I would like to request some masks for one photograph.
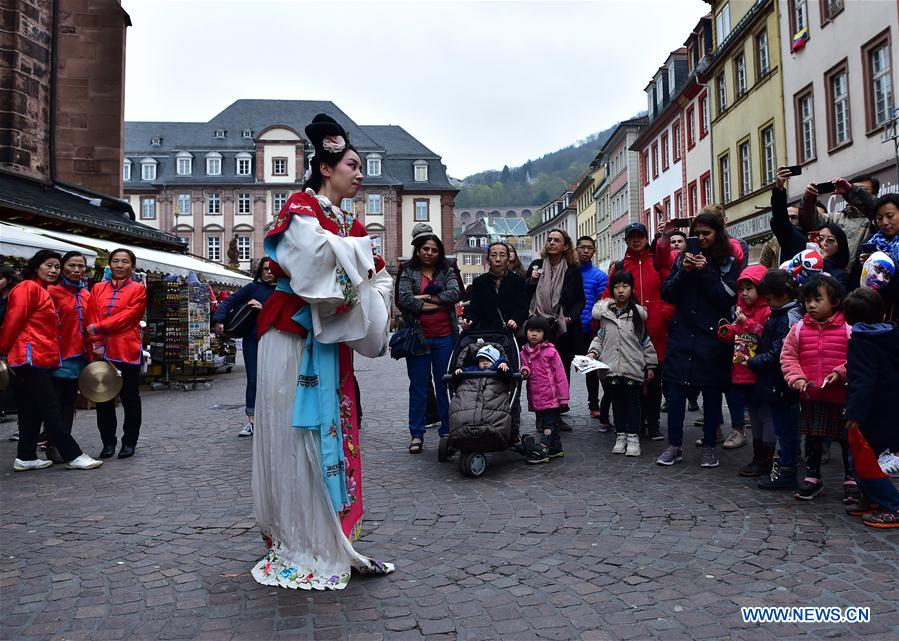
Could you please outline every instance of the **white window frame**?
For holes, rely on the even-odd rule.
[[[286,202],[288,198],[288,192],[273,192],[272,197],[273,208],[273,212],[276,216],[283,207]]]
[[[728,108],[727,97],[726,72],[721,72],[716,79],[716,83],[718,95],[718,113],[720,114],[725,112]]]
[[[477,248],[478,246],[478,239],[475,237],[469,237],[468,240],[468,246],[473,248]]]
[[[339,208],[345,212],[349,213],[353,213],[354,208],[353,205],[353,198],[342,198]]]
[[[132,161],[129,159],[125,159],[123,163],[123,181],[130,181],[132,178]]]
[[[892,104],[892,88],[890,56],[890,42],[886,42],[869,53],[870,58],[869,62],[871,75],[871,85],[870,89],[872,102],[872,120],[875,128],[882,126],[890,120]]]
[[[239,176],[249,176],[252,172],[252,156],[246,152],[240,152],[236,158],[235,173]]]
[[[743,96],[748,90],[745,53],[740,53],[735,59],[736,88],[737,92],[737,96]]]
[[[472,265],[473,263],[473,258],[471,254],[465,254],[464,263],[466,265]]]
[[[141,161],[141,181],[151,181],[156,180],[157,174],[157,161],[150,159],[145,159]]]
[[[756,37],[756,41],[758,52],[759,69],[758,72],[760,78],[765,76],[769,73],[770,69],[769,44],[767,30],[762,30]]]
[[[416,161],[414,164],[414,178],[415,182],[428,182],[428,163],[425,161]]]
[[[474,258],[474,265],[480,266],[483,264],[482,257],[481,255],[475,255]]]
[[[799,98],[798,103],[798,108],[800,119],[800,141],[802,152],[801,158],[804,163],[816,157],[815,123],[814,112],[814,102],[812,93],[807,93]]]
[[[252,195],[248,192],[238,192],[237,197],[237,206],[236,215],[248,215],[252,214]]]
[[[156,199],[152,197],[141,198],[141,220],[154,220],[157,218],[156,211]]]
[[[808,19],[808,11],[807,0],[794,0],[794,4],[793,8],[794,16],[795,30],[794,34],[790,34],[790,36],[800,32],[805,28],[809,26]]]
[[[206,155],[206,175],[211,176],[222,176],[222,155],[217,152],[212,152]]]
[[[774,182],[776,173],[776,156],[774,131],[773,124],[762,130],[762,147],[763,169],[763,186]]]
[[[722,203],[727,205],[731,200],[730,172],[729,159],[729,155],[724,155],[719,160],[719,166],[721,174],[722,198]]]
[[[741,197],[751,193],[752,189],[751,152],[751,146],[749,140],[740,144],[738,150],[740,159],[741,179]]]
[[[251,129],[243,129],[242,132],[242,138],[245,139],[252,139],[253,135],[253,133]]]
[[[703,120],[703,125],[699,137],[702,138],[710,133],[710,100],[707,92],[700,100],[700,106],[701,116]]]
[[[725,3],[717,13],[715,17],[716,33],[718,40],[716,45],[720,45],[727,37],[731,30],[729,6],[729,3]]]
[[[252,252],[251,254],[252,245],[250,236],[241,234],[236,236],[236,245],[238,256],[238,261],[244,262],[252,260]]]
[[[850,140],[849,104],[848,87],[848,71],[842,70],[830,79],[831,85],[831,94],[833,101],[833,124],[834,128],[833,135],[835,146],[842,145]],[[841,127],[843,133],[840,135]],[[842,88],[842,92],[837,90]]]
[[[368,194],[366,202],[366,213],[370,215],[383,215],[382,196],[379,194]]]
[[[366,176],[381,176],[382,173],[381,156],[377,154],[372,154],[366,157]]]
[[[272,176],[286,176],[288,172],[288,159],[285,157],[278,157],[272,159]]]
[[[414,203],[414,222],[426,222],[430,220],[430,202],[427,200],[415,200]],[[424,217],[421,217],[419,209],[420,205],[424,205]]]
[[[180,176],[188,176],[192,174],[192,157],[190,153],[186,152],[180,152],[176,158],[176,174]]]
[[[151,139],[151,146],[157,147],[161,146],[162,138],[160,137],[154,137],[152,138]]]
[[[191,195],[189,192],[183,193],[178,193],[177,198],[178,207],[177,214],[180,215],[191,215]]]
[[[209,215],[221,215],[221,196],[219,192],[209,192],[206,196],[206,213]]]
[[[222,254],[221,249],[222,242],[221,241],[221,236],[213,234],[206,235],[206,258],[213,261],[220,262]]]
[[[226,131],[223,129],[215,129],[214,132],[214,138],[219,139],[224,139],[226,136]]]

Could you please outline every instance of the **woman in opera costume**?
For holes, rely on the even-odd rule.
[[[350,543],[361,535],[362,486],[358,415],[353,372],[353,351],[369,357],[381,356],[385,348],[392,280],[360,221],[333,204],[354,196],[362,184],[361,161],[342,127],[326,114],[319,114],[305,130],[315,149],[303,192],[293,194],[278,214],[263,243],[278,284],[258,318],[258,396],[253,461],[253,490],[257,519],[269,552],[251,571],[259,584],[305,589],[343,589],[353,568],[362,573],[387,574],[394,566],[360,555]]]

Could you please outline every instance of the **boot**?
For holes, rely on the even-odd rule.
[[[770,463],[767,459],[768,451],[762,439],[753,439],[753,457],[750,463],[743,467],[739,471],[739,475],[743,477],[753,477],[770,476],[771,467]]]
[[[796,490],[798,486],[795,467],[781,467],[778,460],[775,460],[771,470],[770,477],[761,479],[757,483],[758,489],[769,490]]]

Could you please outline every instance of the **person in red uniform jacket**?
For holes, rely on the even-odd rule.
[[[611,265],[609,271],[609,282],[617,269],[622,267],[635,278],[634,300],[646,309],[647,313],[646,329],[658,357],[659,368],[663,367],[663,361],[667,344],[667,326],[673,314],[673,308],[662,300],[661,295],[662,284],[670,274],[672,262],[670,250],[652,252],[649,247],[647,229],[642,223],[631,223],[625,229],[625,241],[628,248],[623,259]],[[644,428],[654,441],[662,438],[659,424],[662,393],[661,383],[662,377],[657,375],[651,383],[646,384],[643,400],[645,409],[644,420]],[[611,293],[608,284],[601,298],[611,298]]]
[[[61,366],[51,373],[61,407],[65,430],[71,433],[75,412],[75,404],[78,388],[78,377],[93,355],[102,358],[104,351],[101,345],[94,346],[86,333],[86,327],[97,322],[96,311],[91,304],[91,296],[83,281],[87,265],[84,255],[77,251],[69,251],[61,258],[62,274],[59,280],[47,288],[59,315],[60,327],[59,337]],[[48,457],[55,462],[61,462],[60,454],[52,447],[47,450]]]
[[[146,308],[146,288],[132,279],[136,263],[135,255],[128,249],[115,249],[110,253],[109,262],[112,279],[98,283],[92,289],[92,305],[98,321],[86,327],[89,336],[98,338],[96,342],[105,348],[105,359],[115,364],[122,374],[123,384],[119,397],[122,402],[124,413],[122,445],[117,457],[128,458],[134,455],[141,424],[141,404],[139,392],[139,378],[142,361],[142,347],[140,323]],[[97,424],[104,445],[99,458],[108,458],[115,454],[117,423],[114,399],[97,405]]]
[[[53,462],[37,458],[37,441],[41,423],[64,461],[72,469],[89,469],[97,467],[102,463],[84,454],[75,440],[65,429],[63,416],[50,373],[61,365],[59,334],[59,317],[47,288],[60,277],[60,253],[48,250],[40,250],[29,260],[24,272],[25,280],[14,287],[9,296],[7,311],[0,335],[0,358],[5,358],[13,373],[12,380],[17,407],[20,437],[13,470],[22,471],[49,467]]]

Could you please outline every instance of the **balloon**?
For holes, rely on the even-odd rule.
[[[872,254],[863,265],[861,273],[861,285],[866,288],[876,291],[883,289],[891,279],[895,272],[895,265],[892,259],[885,253],[881,251],[877,251]]]
[[[823,272],[824,264],[824,259],[820,251],[813,249],[805,249],[798,253],[791,259],[780,265],[780,269],[784,270],[791,274],[796,282],[801,286],[812,276]]]

